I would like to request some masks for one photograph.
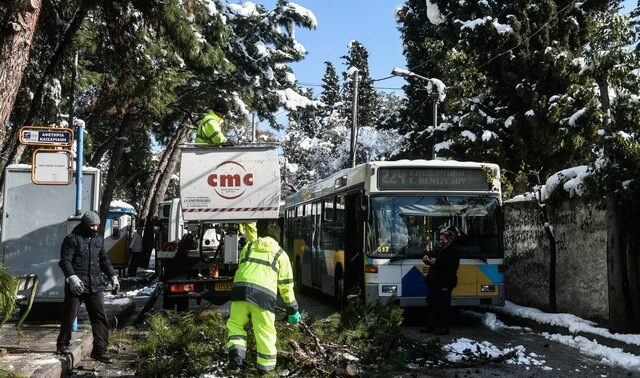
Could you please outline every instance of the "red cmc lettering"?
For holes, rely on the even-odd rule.
[[[208,176],[207,181],[210,186],[215,187],[241,187],[241,178],[239,174],[231,175],[219,175],[214,173]],[[253,186],[253,173],[246,173],[242,179],[242,183],[247,186]]]

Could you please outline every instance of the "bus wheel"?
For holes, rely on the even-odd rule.
[[[343,274],[341,268],[336,268],[336,273],[334,285],[335,299],[337,307],[341,310],[346,306],[346,299],[344,285],[345,287]]]

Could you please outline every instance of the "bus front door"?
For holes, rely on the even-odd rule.
[[[312,286],[319,288],[322,288],[322,272],[325,264],[324,255],[321,249],[320,238],[321,203],[314,203],[312,206],[312,243],[311,247],[312,251]]]

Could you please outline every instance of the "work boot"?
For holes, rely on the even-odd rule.
[[[69,348],[69,346],[57,346],[56,349],[56,354],[61,355],[71,354],[71,352]]]
[[[107,353],[102,353],[92,352],[90,355],[91,358],[100,362],[107,364],[111,364],[112,361],[111,360]]]
[[[238,364],[236,361],[232,360],[230,360],[227,365],[227,369],[231,372],[238,372],[240,371],[242,367],[242,363]]]

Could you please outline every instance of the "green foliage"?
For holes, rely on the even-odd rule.
[[[199,313],[190,313],[168,317],[163,314],[159,314],[150,318],[148,322],[149,329],[146,339],[136,347],[140,358],[139,371],[143,376],[168,377],[173,376],[198,376],[219,361],[226,361],[226,351],[224,347],[226,342],[226,325],[221,313],[217,311],[207,311]]]
[[[5,269],[1,264],[0,266],[0,311],[4,314],[11,313],[14,309],[16,298],[15,293],[17,282],[16,278],[8,272]]]
[[[278,358],[277,373],[287,370],[291,373],[309,376],[330,374],[337,367],[343,366],[352,358],[358,358],[357,364],[365,375],[386,376],[387,372],[402,371],[407,362],[421,357],[435,362],[442,358],[444,353],[438,341],[431,341],[425,344],[405,339],[400,333],[400,327],[403,320],[402,311],[396,304],[378,304],[367,306],[358,302],[350,304],[342,314],[335,313],[326,318],[317,320],[311,324],[291,325],[282,321],[276,321]],[[226,369],[227,353],[225,346],[227,333],[226,319],[216,310],[182,315],[157,314],[148,320],[149,329],[146,339],[138,341],[136,349],[139,356],[139,373],[145,376],[197,376],[204,373],[229,374]],[[253,375],[257,373],[253,366],[256,354],[254,337],[251,327],[247,325],[248,335],[246,366],[242,374]],[[309,322],[308,315],[303,313],[303,322]],[[324,356],[318,347],[318,342],[324,351]]]

